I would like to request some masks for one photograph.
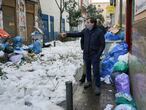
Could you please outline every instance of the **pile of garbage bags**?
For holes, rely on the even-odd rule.
[[[4,37],[6,38],[1,37],[0,40],[1,38],[0,47],[0,62],[3,63],[9,61],[13,62],[14,63],[20,62],[25,59],[25,60],[28,59],[30,59],[28,60],[32,59],[32,56],[36,55],[42,52],[42,44],[40,40],[38,39],[31,39],[33,40],[32,44],[31,44],[27,46],[23,44],[24,40],[24,37],[20,36],[15,36],[17,37],[6,37],[8,38]],[[33,54],[35,55],[32,55]]]
[[[110,49],[106,55],[101,62],[101,75],[103,78],[109,76],[111,81],[114,85],[116,91],[115,98],[116,108],[115,106],[114,110],[136,110],[136,105],[134,100],[131,95],[130,90],[130,82],[128,70],[129,69],[128,64],[128,44],[127,46],[126,42],[120,42]]]
[[[109,29],[106,33],[105,36],[104,36],[106,41],[111,41],[122,40],[122,42],[125,38],[125,31],[121,29],[119,25],[115,25]]]
[[[136,105],[134,100],[131,96],[130,94],[119,92],[121,93],[116,93],[115,97],[116,95],[116,101],[115,101],[117,106],[116,106],[114,110],[136,110]]]
[[[116,45],[114,46],[116,47],[112,47],[114,48],[110,51],[108,53],[102,61],[101,64],[101,72],[100,72],[102,77],[105,77],[107,75],[111,75],[112,71],[113,73],[113,69],[114,63],[115,65],[118,61],[118,58],[122,55],[124,55],[128,53],[128,45],[124,42],[122,42]]]
[[[120,31],[118,34],[114,34],[111,32],[107,32],[104,37],[105,37],[105,40],[108,41],[113,41],[120,40],[124,40],[125,36],[124,38],[125,34],[125,32],[124,31]]]

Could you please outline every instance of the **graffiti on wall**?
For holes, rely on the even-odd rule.
[[[18,7],[19,11],[18,13],[19,19],[19,26],[21,27],[25,27],[26,25],[26,18],[25,5],[25,1],[23,0],[18,0],[18,5],[19,9]]]
[[[135,13],[136,15],[140,13],[145,10],[146,10],[146,0],[135,0]]]

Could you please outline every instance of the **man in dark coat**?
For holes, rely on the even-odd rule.
[[[84,88],[86,89],[92,86],[91,69],[91,64],[93,67],[93,71],[95,83],[95,91],[96,95],[99,95],[100,93],[100,75],[99,71],[100,71],[99,67],[100,63],[100,56],[101,56],[103,51],[105,47],[105,43],[104,34],[102,30],[97,26],[97,22],[96,19],[92,18],[88,18],[86,21],[86,27],[87,28],[83,29],[83,31],[76,33],[61,33],[61,36],[62,38],[67,37],[81,37],[83,40],[83,59],[86,67],[87,83],[85,83]]]
[[[105,27],[103,25],[100,19],[97,19],[97,27],[103,31],[104,35],[105,35],[107,31]],[[86,67],[84,63],[83,65],[83,72],[81,77],[79,81],[80,81],[80,84],[84,83],[86,78],[86,74],[85,71]],[[84,48],[84,40],[82,36],[80,41],[81,47],[82,51]],[[85,23],[85,27],[86,29],[86,25]]]

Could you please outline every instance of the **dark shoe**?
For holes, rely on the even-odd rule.
[[[86,75],[84,73],[79,81],[81,84],[85,82]]]
[[[92,82],[88,82],[84,84],[84,89],[86,89],[90,87],[91,87],[92,84],[90,83]]]
[[[100,87],[95,87],[95,93],[96,95],[100,95]]]

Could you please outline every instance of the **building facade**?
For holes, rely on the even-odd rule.
[[[78,0],[80,4],[79,3],[79,8],[81,8],[82,17],[81,18],[82,22],[81,23],[78,27],[78,31],[81,31],[85,26],[85,25],[84,21],[87,16],[87,11],[86,10],[90,3],[90,1],[88,0]]]
[[[136,101],[137,106],[137,110],[145,110],[146,108],[146,84],[145,86],[146,80],[146,54],[145,56],[146,48],[146,0],[134,0],[132,1],[136,3],[133,3],[133,18],[132,29],[131,46],[132,46],[131,51],[131,55],[129,57],[129,63],[130,69],[129,67],[131,83],[132,87],[133,95]]]
[[[13,37],[19,35],[23,37],[24,37],[26,43],[28,43],[28,44],[32,42],[31,38],[31,34],[34,30],[35,20],[36,15],[37,17],[38,1],[36,0],[1,0],[0,20],[0,28],[4,29],[5,30]]]
[[[126,0],[122,0],[121,5],[120,4],[120,0],[116,0],[115,12],[116,12],[113,17],[114,18],[112,18],[114,22],[112,23],[116,24],[120,24],[121,21],[122,27],[125,27],[126,21]],[[122,6],[121,10],[120,11],[120,6]],[[121,14],[121,15],[120,16],[120,14]]]
[[[95,6],[97,10],[97,12],[101,13],[103,15],[105,22],[104,20],[104,24],[109,24],[111,22],[110,15],[107,11],[106,9],[108,5],[109,7],[110,3],[111,2],[96,2],[92,4],[95,5]]]
[[[60,24],[59,26],[60,20],[60,11],[55,1],[55,0],[0,0],[0,28],[2,28],[8,32],[12,37],[19,35],[24,37],[27,44],[30,44],[32,41],[31,37],[31,33],[35,30],[33,26],[37,26],[41,28],[44,33],[44,41],[47,42],[57,39],[60,28]],[[67,20],[68,13],[64,11],[63,13],[62,20],[62,32],[68,32],[70,28],[68,23]],[[88,0],[76,0],[76,1],[78,4],[79,8],[83,9],[82,10],[82,16],[86,17],[86,9],[89,4]],[[77,30],[82,30],[84,27],[84,23],[82,23],[78,26]],[[60,0],[58,0],[56,1],[60,2]],[[69,0],[65,0],[67,1]],[[41,23],[41,27],[40,25]]]
[[[54,40],[56,39],[60,30],[60,15],[60,11],[55,1],[56,0],[40,0],[40,4],[42,12],[42,18],[44,26],[44,32],[46,37],[45,38],[45,42],[50,42],[48,41]],[[69,31],[69,24],[66,22],[67,20],[68,13],[64,11],[62,17],[62,29],[61,29],[63,32],[68,31]],[[57,0],[57,1],[60,6],[60,0]]]
[[[60,11],[55,1],[56,0],[40,0],[40,4],[42,12],[42,18],[44,26],[45,38],[45,42],[46,42],[57,39],[60,29]],[[68,32],[70,29],[69,25],[67,21],[68,13],[64,10],[64,11],[62,15],[62,32]],[[86,8],[89,4],[88,0],[75,0],[78,4],[79,8],[83,9],[82,10],[82,15],[85,16],[86,10],[85,10]],[[83,29],[84,25],[84,23],[82,23],[74,30],[78,30],[79,31]],[[60,6],[60,0],[57,0],[57,1]],[[69,0],[65,0],[67,1]]]

